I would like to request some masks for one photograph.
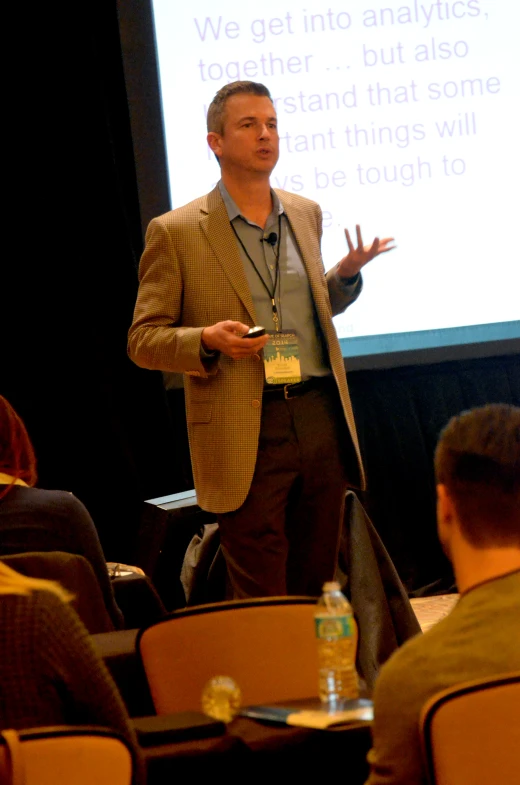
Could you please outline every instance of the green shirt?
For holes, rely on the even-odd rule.
[[[462,682],[520,669],[520,571],[516,571],[478,585],[463,594],[452,612],[427,632],[408,641],[390,657],[381,670],[375,686],[374,701],[373,747],[368,756],[371,772],[366,785],[419,785],[427,782],[420,749],[419,718],[422,707],[434,693]]]

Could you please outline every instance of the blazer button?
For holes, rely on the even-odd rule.
[[[259,408],[261,404],[259,400],[257,399],[253,399],[252,403],[252,407],[255,408]]]
[[[253,356],[253,360],[258,361],[260,361],[261,358],[260,357],[258,354],[254,354]]]

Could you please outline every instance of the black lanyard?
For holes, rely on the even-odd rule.
[[[272,316],[276,331],[280,330],[278,311],[276,303],[276,291],[278,286],[279,276],[279,261],[281,241],[281,215],[279,212],[278,219],[278,240],[275,255],[275,274],[274,283],[272,291],[264,279],[247,250],[236,230],[234,224],[230,222],[232,228],[242,248],[266,291],[271,301],[272,307]],[[271,276],[268,277],[272,280]]]

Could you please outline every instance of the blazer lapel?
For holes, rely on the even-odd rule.
[[[226,208],[217,186],[213,191],[207,195],[207,208],[201,208],[202,216],[200,226],[217,258],[224,270],[232,287],[244,305],[253,323],[257,322],[252,298],[235,237],[230,224]]]

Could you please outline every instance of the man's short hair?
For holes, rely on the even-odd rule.
[[[213,132],[223,135],[225,119],[225,109],[227,100],[234,95],[241,94],[251,94],[272,99],[269,90],[263,84],[250,81],[236,81],[228,84],[223,87],[217,92],[208,109],[207,116],[207,128],[208,132]]]
[[[520,408],[501,403],[488,405],[464,412],[450,420],[441,433],[435,453],[435,468],[436,482],[445,486],[454,504],[464,537],[476,548],[520,546]]]

